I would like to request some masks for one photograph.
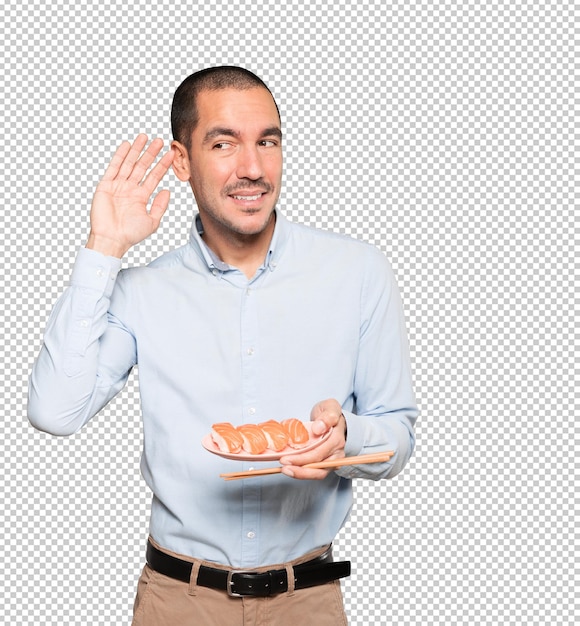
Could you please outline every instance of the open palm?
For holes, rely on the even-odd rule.
[[[121,257],[132,246],[146,238],[156,231],[169,202],[169,190],[162,190],[156,194],[148,210],[148,205],[153,193],[168,170],[173,159],[173,151],[167,152],[151,170],[147,173],[163,146],[162,139],[154,139],[143,153],[148,138],[143,133],[137,137],[132,145],[128,141],[121,144],[115,153],[103,177],[97,186],[91,206],[91,231],[87,246],[107,254]]]

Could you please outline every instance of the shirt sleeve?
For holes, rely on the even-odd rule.
[[[348,456],[367,454],[391,450],[395,453],[388,463],[345,467],[335,470],[337,474],[346,478],[362,478],[377,479],[394,477],[403,469],[413,452],[415,444],[414,426],[418,412],[412,385],[410,357],[402,303],[393,272],[387,260],[378,250],[374,249],[365,273],[365,282],[362,292],[359,354],[354,381],[355,407],[352,412],[344,411],[348,433],[345,451]]]
[[[31,372],[28,397],[28,416],[31,423],[37,429],[57,435],[69,435],[78,431],[123,387],[136,360],[135,340],[130,331],[108,313],[111,296],[116,285],[121,263],[120,259],[103,255],[95,251],[83,248],[79,251],[71,277],[70,285],[59,299],[50,315],[45,331],[43,345]]]

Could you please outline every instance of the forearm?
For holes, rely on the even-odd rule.
[[[390,265],[381,259],[381,263],[368,270],[368,288],[364,297],[362,329],[354,388],[354,407],[350,413],[345,411],[348,433],[345,451],[348,456],[392,450],[395,454],[388,463],[358,466],[338,470],[339,474],[346,477],[363,477],[376,479],[395,476],[402,470],[412,454],[415,444],[414,425],[418,415],[418,411],[412,383],[410,355],[401,300]]]
[[[412,455],[415,445],[415,437],[413,425],[418,413],[415,406],[391,412],[381,415],[357,415],[350,412],[344,411],[347,424],[347,437],[345,449],[345,455],[352,456],[387,451],[396,452],[390,461],[386,463],[345,467],[335,471],[340,475],[347,478],[365,478],[375,480],[393,477],[400,473]]]
[[[101,374],[103,357],[101,344],[108,327],[107,311],[119,264],[84,250],[79,256],[69,287],[56,304],[48,322],[42,347],[30,376],[28,411],[30,422],[38,429],[58,435],[67,435],[78,431],[124,384],[123,376],[108,379]]]

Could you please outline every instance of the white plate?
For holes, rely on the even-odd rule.
[[[262,454],[249,454],[243,450],[237,453],[222,452],[211,438],[211,433],[206,435],[202,440],[203,447],[210,452],[227,459],[246,461],[268,461],[279,460],[282,456],[299,453],[311,450],[319,445],[329,437],[332,430],[332,428],[320,436],[313,435],[311,431],[311,423],[308,422],[304,424],[309,432],[310,438],[308,443],[303,448],[293,448],[289,446],[278,452],[267,448]]]

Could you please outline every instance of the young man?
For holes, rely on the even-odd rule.
[[[332,563],[330,544],[348,516],[352,502],[351,478],[389,478],[400,472],[412,454],[417,411],[411,383],[409,356],[400,297],[389,264],[380,252],[366,243],[288,222],[276,208],[282,178],[282,131],[278,107],[264,82],[241,67],[217,67],[192,74],[176,90],[172,111],[173,144],[152,168],[163,142],[142,136],[119,147],[96,190],[91,209],[91,229],[86,247],[79,251],[69,287],[54,308],[30,382],[29,415],[33,426],[60,436],[75,433],[123,387],[132,368],[138,364],[144,431],[142,472],[153,493],[147,562],[138,585],[133,626],[161,625],[346,624],[338,580],[349,573],[349,563]],[[215,422],[254,423],[290,418],[310,419],[313,436],[325,435],[324,442],[310,450],[282,456],[283,474],[228,482],[218,476],[222,472],[249,468],[252,463],[225,459],[204,450],[200,444]],[[190,183],[198,207],[189,242],[145,267],[120,271],[121,259],[128,249],[155,231],[170,201],[167,190],[152,195],[170,166],[180,180]],[[304,467],[307,463],[383,450],[395,453],[389,462],[323,470]]]

